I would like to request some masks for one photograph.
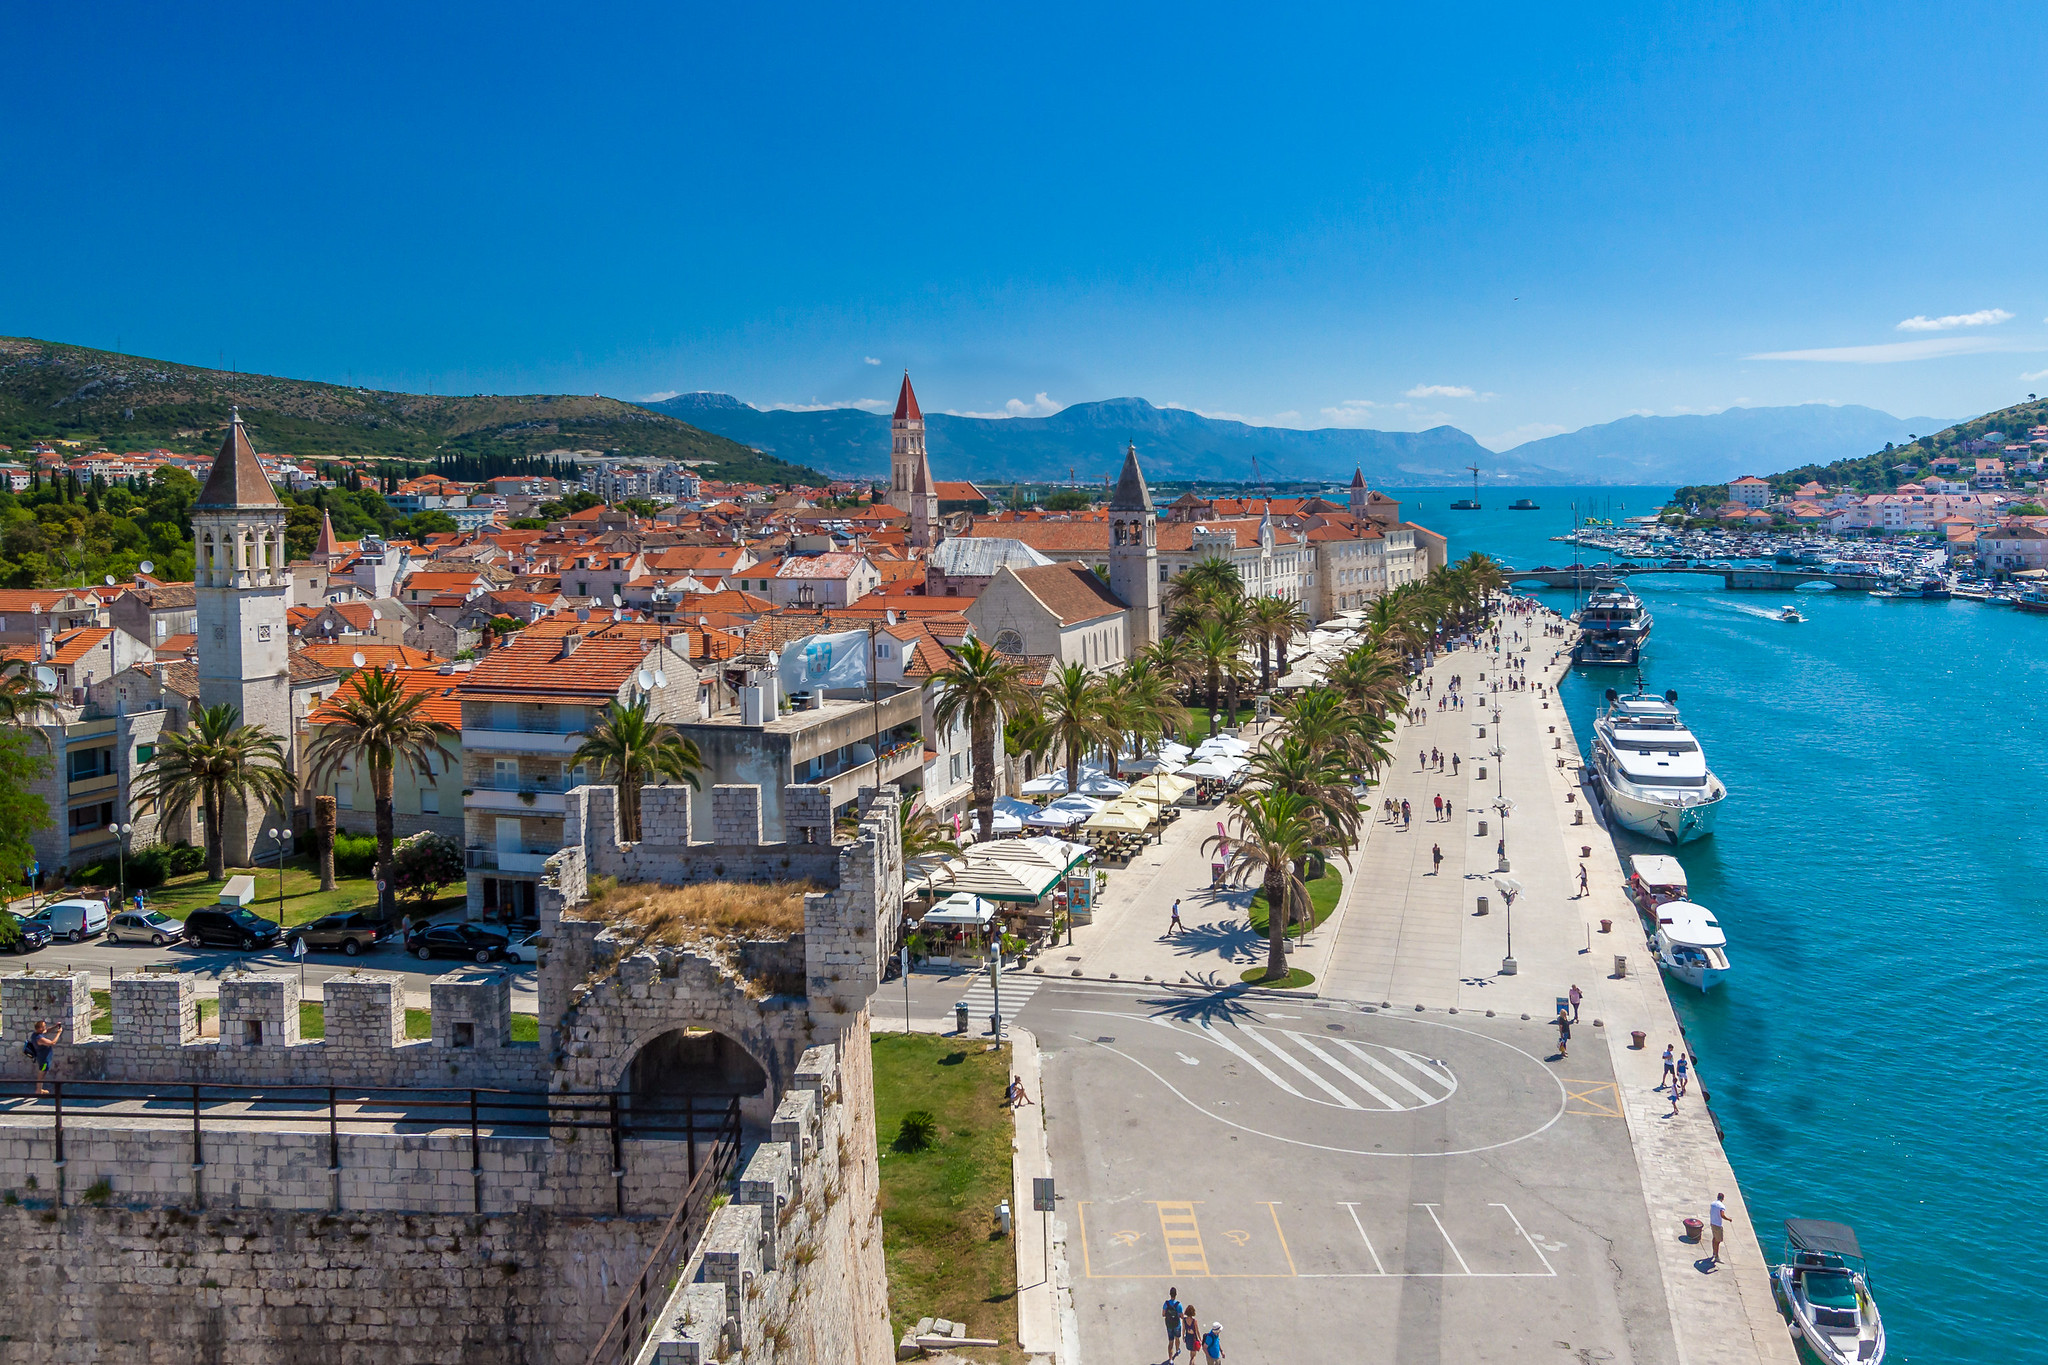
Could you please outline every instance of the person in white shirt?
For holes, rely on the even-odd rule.
[[[1711,1258],[1714,1264],[1720,1264],[1720,1253],[1724,1232],[1724,1226],[1727,1215],[1724,1193],[1718,1193],[1708,1206],[1708,1220],[1711,1232]]]

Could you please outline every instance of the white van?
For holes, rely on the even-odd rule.
[[[65,938],[74,943],[103,933],[108,926],[108,905],[104,900],[75,898],[56,902],[44,908],[36,917],[48,926],[52,939]]]

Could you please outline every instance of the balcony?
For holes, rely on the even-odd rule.
[[[495,870],[514,873],[541,874],[550,852],[521,852],[485,846],[473,846],[466,850],[466,866],[473,870]]]
[[[462,741],[465,751],[472,753],[483,751],[565,757],[579,748],[587,732],[583,727],[573,731],[542,728],[473,728],[465,726],[462,732]]]
[[[74,858],[83,853],[113,853],[119,837],[102,826],[90,826],[72,830],[68,847]]]
[[[471,783],[464,797],[465,809],[560,815],[565,811],[564,793],[571,784],[564,778],[532,776],[515,779],[482,778]]]
[[[110,772],[71,780],[68,785],[68,798],[75,800],[101,794],[111,794],[119,792],[119,774]]]

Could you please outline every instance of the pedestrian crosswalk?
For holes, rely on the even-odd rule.
[[[1042,979],[1005,971],[1001,980],[1001,1008],[1006,1020],[1014,1019],[1043,983]],[[990,1015],[995,1012],[996,994],[986,969],[976,975],[968,989],[961,998],[968,1006],[970,1019],[975,1027],[985,1028]]]
[[[1457,1079],[1443,1062],[1400,1049],[1330,1036],[1312,1036],[1275,1028],[1227,1023],[1220,1025],[1204,1020],[1198,1025],[1205,1037],[1284,1092],[1313,1103],[1351,1110],[1415,1110],[1439,1104],[1457,1090]]]

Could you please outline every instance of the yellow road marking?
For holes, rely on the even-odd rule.
[[[1582,1081],[1564,1080],[1567,1093],[1567,1113],[1589,1116],[1624,1117],[1617,1084],[1611,1081]]]
[[[1196,1201],[1152,1201],[1155,1205],[1171,1274],[1193,1277],[1209,1277],[1210,1272],[1195,1212]]]
[[[1093,1279],[1092,1262],[1089,1252],[1089,1241],[1086,1222],[1086,1211],[1090,1201],[1078,1202],[1078,1214],[1084,1258],[1084,1275]]]
[[[1276,1232],[1289,1266],[1289,1275],[1299,1275],[1295,1266],[1277,1215],[1277,1209],[1278,1205],[1276,1201],[1264,1201],[1269,1209]]]

